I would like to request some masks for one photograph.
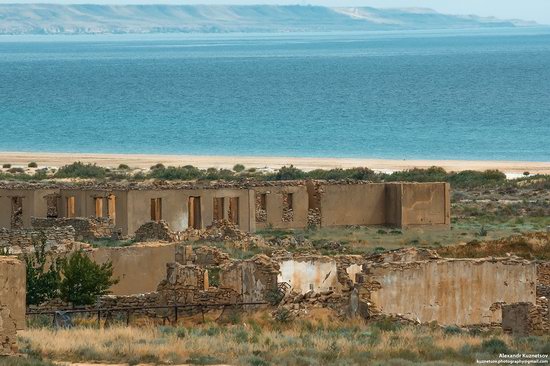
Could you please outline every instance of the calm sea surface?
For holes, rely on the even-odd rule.
[[[509,30],[480,31],[347,33],[337,34],[209,35],[101,36],[0,36],[0,150],[23,151],[147,153],[345,157],[535,160],[550,161],[550,29]]]

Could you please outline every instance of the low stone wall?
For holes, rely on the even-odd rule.
[[[10,229],[0,228],[0,247],[8,248],[10,254],[19,254],[34,251],[34,243],[39,244],[44,237],[46,241],[46,247],[48,251],[63,252],[72,250],[75,240],[75,230],[71,227],[59,227],[57,228],[31,229]]]
[[[536,304],[525,302],[511,304],[502,306],[502,327],[504,332],[512,334],[516,336],[541,335],[550,334],[550,324],[549,301],[547,298],[542,297],[537,299]]]
[[[73,227],[75,234],[75,239],[80,240],[109,239],[112,238],[116,239],[120,238],[120,231],[115,226],[111,218],[97,218],[93,217],[87,218],[45,218],[31,217],[31,226],[36,229]]]

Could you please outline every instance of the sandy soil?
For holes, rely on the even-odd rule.
[[[32,161],[37,162],[40,167],[57,167],[77,161],[88,163],[96,163],[101,166],[110,167],[117,167],[121,162],[135,168],[148,168],[157,163],[176,166],[193,165],[202,168],[214,167],[219,168],[231,168],[238,163],[242,164],[249,168],[257,168],[276,169],[282,166],[292,164],[297,167],[304,170],[339,168],[366,167],[378,171],[389,172],[414,168],[427,168],[433,166],[443,167],[448,171],[477,170],[497,169],[509,174],[521,174],[526,171],[532,174],[550,174],[550,162],[492,161],[440,160],[401,160],[379,159],[331,158],[270,157],[236,156],[209,156],[175,155],[114,154],[58,153],[6,152],[0,152],[0,164],[9,163],[15,166],[25,166]]]

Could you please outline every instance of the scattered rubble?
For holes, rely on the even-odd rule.
[[[173,242],[180,241],[180,237],[178,233],[172,231],[169,226],[165,221],[161,220],[162,221],[151,221],[146,223],[139,227],[135,233],[134,238],[136,242],[160,241]]]

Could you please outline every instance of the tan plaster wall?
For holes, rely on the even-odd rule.
[[[450,224],[450,204],[449,185],[445,183],[403,183],[402,192],[403,192],[402,201],[402,220],[404,226],[429,225],[435,225],[437,226]]]
[[[25,266],[23,262],[13,257],[6,257],[0,256],[0,305],[7,305],[10,312],[10,316],[15,319],[17,329],[21,330],[26,328],[25,314],[26,308],[26,275]]]
[[[443,260],[441,261],[419,262],[405,264],[399,263],[384,264],[371,266],[368,278],[369,283],[375,282],[380,284],[381,288],[371,293],[371,301],[383,314],[402,314],[409,318],[423,322],[435,321],[444,325],[467,325],[501,323],[501,309],[492,305],[498,303],[535,302],[536,264],[525,261],[514,262],[481,260]]]
[[[149,244],[135,245],[130,247],[112,248],[98,248],[88,252],[91,258],[98,263],[103,263],[109,260],[113,262],[114,276],[119,282],[110,289],[114,295],[129,295],[156,291],[159,283],[166,278],[166,269],[167,264],[175,261],[176,245],[172,243],[168,244],[154,243],[156,244]]]
[[[121,229],[123,235],[128,235],[127,195],[129,194],[125,191],[110,191],[88,190],[62,189],[60,192],[60,199],[58,203],[58,211],[59,217],[68,217],[67,206],[67,198],[73,196],[75,197],[75,217],[96,217],[94,197],[106,197],[112,193],[116,198],[115,207],[115,227]],[[104,202],[103,209],[103,216],[108,217],[108,207],[107,202]],[[37,217],[46,217],[46,211],[41,215],[37,215]]]
[[[266,194],[266,204],[267,222],[256,222],[256,228],[264,228],[270,225],[275,228],[281,228],[285,229],[292,228],[305,228],[307,225],[308,208],[309,204],[307,186],[290,186],[286,187],[258,187],[254,188],[255,194]],[[282,221],[283,211],[283,194],[293,193],[293,220],[288,222]],[[252,217],[255,221],[255,200],[253,200],[254,204]]]
[[[321,204],[322,215],[321,226],[323,227],[353,225],[382,225],[386,223],[386,205],[385,184],[381,184],[373,183],[374,184],[322,185]]]
[[[59,191],[55,189],[20,190],[4,189],[0,189],[0,227],[11,228],[11,198],[16,196],[23,197],[22,201],[23,205],[22,219],[24,228],[31,228],[31,217],[36,216],[41,217],[45,217],[47,213],[47,204],[45,196],[49,194],[57,193]]]
[[[188,228],[188,203],[189,197],[201,197],[201,209],[202,229],[212,224],[213,218],[213,199],[216,197],[223,197],[227,198],[224,202],[224,217],[227,217],[227,212],[229,209],[229,197],[239,197],[239,227],[245,231],[255,231],[255,225],[250,215],[254,207],[253,196],[249,190],[243,189],[219,189],[215,190],[205,189],[200,189],[196,190],[148,190],[132,191],[128,192],[128,234],[132,235],[140,226],[151,220],[150,209],[150,202],[152,198],[162,198],[162,219],[166,221],[172,230],[177,231],[181,231]]]

